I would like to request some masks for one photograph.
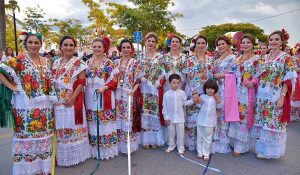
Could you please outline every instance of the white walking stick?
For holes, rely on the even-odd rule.
[[[130,127],[131,125],[126,126],[128,127],[127,130],[128,134],[127,139],[127,145],[128,161],[128,175],[131,175],[131,158],[130,143]],[[130,96],[128,96],[128,122],[132,121],[130,120],[131,118],[131,105],[132,97]]]

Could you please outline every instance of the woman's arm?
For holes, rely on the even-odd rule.
[[[11,83],[9,81],[4,75],[0,73],[0,82],[6,86],[6,87],[10,89],[14,92],[18,92],[20,90],[18,88]]]
[[[283,85],[280,96],[280,98],[278,99],[276,107],[279,108],[281,108],[283,106],[284,98],[286,94],[287,90],[287,86],[284,82]]]
[[[72,107],[74,104],[75,100],[77,97],[82,91],[84,87],[82,84],[79,84],[76,88],[71,97],[65,101],[64,105],[67,107]],[[77,79],[85,79],[86,72],[85,70],[83,71],[78,75]]]

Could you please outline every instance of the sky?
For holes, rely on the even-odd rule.
[[[195,35],[204,27],[208,25],[216,25],[226,23],[251,22],[264,30],[266,34],[270,34],[272,31],[286,29],[290,35],[289,45],[293,47],[298,42],[300,42],[300,25],[299,21],[300,15],[300,0],[173,0],[176,6],[169,7],[169,11],[182,13],[183,17],[173,22],[177,30],[187,36],[191,37]],[[37,4],[44,10],[46,19],[51,18],[65,19],[68,18],[75,18],[81,20],[84,24],[88,25],[89,22],[87,18],[89,9],[84,5],[83,5],[81,0],[53,0],[49,1],[45,0],[17,0],[21,9],[21,13],[16,13],[16,17],[21,19],[25,18],[24,10],[29,6],[33,7],[37,5]],[[124,4],[129,3],[125,0],[112,0],[112,1]],[[260,21],[257,19],[268,18]],[[4,0],[7,4],[9,0]],[[283,13],[287,14],[279,15]],[[267,18],[273,16],[276,17]],[[289,12],[294,10],[294,12]]]

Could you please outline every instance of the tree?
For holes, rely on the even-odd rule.
[[[150,0],[152,1],[144,0],[128,0],[136,6],[133,8],[131,8],[126,5],[122,5],[117,3],[108,3],[111,8],[108,11],[115,23],[119,25],[122,28],[126,28],[131,35],[132,35],[134,31],[141,31],[145,34],[152,31],[157,33],[160,36],[167,36],[167,34],[171,32],[175,32],[175,26],[171,23],[178,18],[184,16],[179,13],[173,13],[167,10],[170,5],[172,6],[176,5],[170,0]],[[163,40],[159,42],[164,42]]]
[[[0,49],[5,50],[6,46],[6,28],[5,13],[5,2],[4,0],[0,0]]]
[[[78,39],[81,43],[88,34],[87,30],[82,26],[82,22],[79,20],[71,18],[71,19],[60,20],[58,19],[49,19],[50,23],[51,23],[50,25],[57,29],[57,32],[50,32],[50,37],[52,42],[59,43],[60,38],[61,38],[66,35],[69,35],[77,39]]]
[[[43,9],[40,8],[38,4],[37,7],[27,7],[25,11],[26,16],[27,16],[24,20],[24,21],[26,25],[27,30],[31,30],[32,29],[39,33],[40,29],[45,21],[44,18],[45,13],[44,13]]]
[[[267,35],[264,34],[264,30],[253,24],[249,23],[239,23],[235,24],[231,23],[225,23],[227,24],[216,25],[212,25],[201,28],[203,29],[198,33],[207,37],[208,41],[208,45],[210,49],[214,49],[215,47],[215,41],[217,38],[218,37],[227,33],[230,32],[240,31],[244,33],[248,33],[252,34],[260,41],[265,42],[267,39]]]

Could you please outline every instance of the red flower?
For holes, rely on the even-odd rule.
[[[256,67],[259,62],[257,60],[253,62],[253,65]]]
[[[46,86],[48,89],[51,85],[51,80],[50,79],[46,79]]]
[[[26,74],[23,78],[24,82],[26,83],[30,83],[30,82],[32,78],[32,76],[28,74]]]
[[[244,120],[245,116],[243,115],[238,116],[240,117],[240,120]]]
[[[21,60],[25,59],[25,56],[22,54],[18,55],[17,58]]]
[[[52,75],[56,75],[56,69],[53,69],[52,71]]]
[[[41,113],[40,109],[35,109],[33,113],[33,117],[36,118],[38,118],[39,117]]]
[[[16,124],[17,126],[21,126],[22,124],[22,118],[19,116],[17,116],[16,119]]]
[[[79,66],[80,64],[80,60],[79,59],[75,61],[74,66]]]
[[[20,127],[16,127],[15,130],[16,133],[21,133],[21,131]]]
[[[23,71],[25,68],[24,63],[23,65],[20,61],[17,65],[17,66],[19,70],[19,71]]]
[[[43,126],[45,126],[47,124],[47,120],[46,116],[42,116],[40,120]]]
[[[264,78],[268,75],[268,71],[264,71],[266,72],[262,73],[261,77]]]
[[[290,62],[291,61],[291,57],[287,57],[285,60],[285,62],[286,64]]]
[[[66,134],[71,134],[72,133],[72,129],[68,128],[66,128],[65,131]]]
[[[208,65],[208,70],[211,70],[212,66],[211,68],[211,65]]]
[[[34,90],[38,89],[39,85],[40,84],[36,81],[33,81],[32,86],[33,90]]]
[[[241,73],[244,69],[244,66],[241,66],[240,69]]]
[[[269,114],[269,110],[267,109],[266,108],[263,112],[263,116],[268,116]]]

